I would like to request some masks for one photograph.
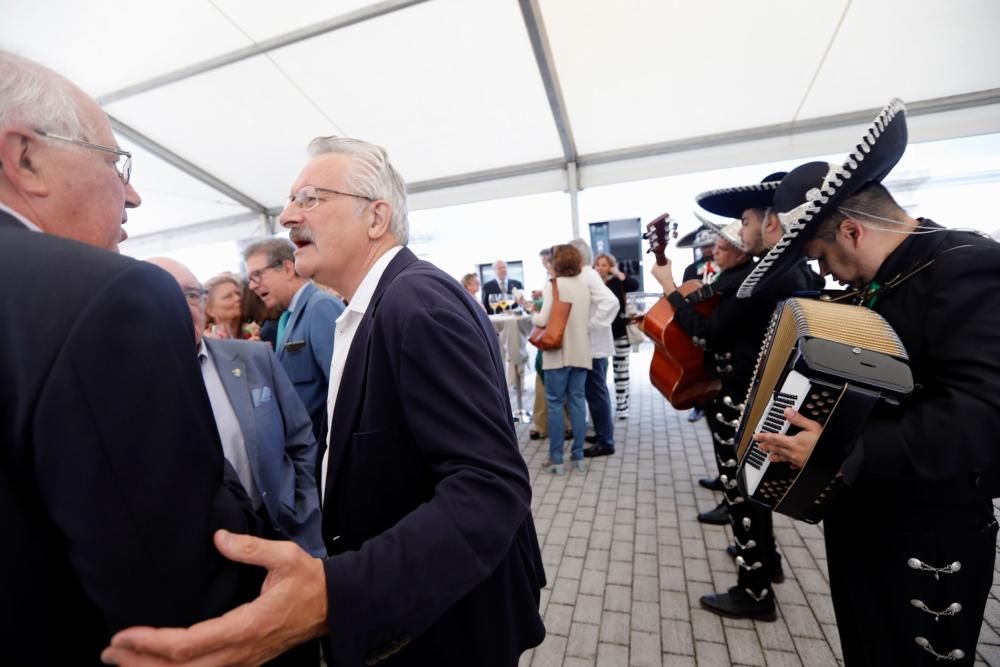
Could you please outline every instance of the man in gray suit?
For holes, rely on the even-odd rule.
[[[325,429],[326,404],[334,342],[335,321],[345,309],[343,303],[332,295],[318,288],[312,281],[298,275],[295,269],[294,246],[286,239],[272,238],[249,245],[244,251],[249,287],[271,308],[281,309],[275,350],[277,357],[312,419],[314,437],[320,440],[321,429]]]
[[[204,289],[195,276],[183,265],[167,257],[148,260],[171,274],[185,295],[193,320],[195,344],[226,459],[236,472],[258,513],[276,538],[292,540],[313,556],[321,557],[327,555],[321,536],[320,506],[315,476],[316,444],[309,416],[274,354],[266,344],[246,341],[203,338],[205,315]]]

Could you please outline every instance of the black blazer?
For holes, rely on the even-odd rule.
[[[331,664],[352,666],[386,660],[385,665],[514,667],[523,651],[540,643],[545,635],[537,606],[545,578],[530,510],[531,489],[525,462],[518,449],[495,331],[478,305],[454,279],[404,248],[390,261],[352,342],[334,412],[324,509],[324,534],[332,557],[325,561],[329,600]]]
[[[493,313],[488,300],[489,294],[501,294],[499,283],[495,278],[483,284],[482,291],[482,302],[488,313]],[[506,289],[509,294],[513,288],[523,289],[523,285],[519,281],[508,278],[506,281]]]
[[[256,573],[221,558],[210,540],[214,529],[254,530],[240,486],[225,487],[222,450],[196,359],[190,313],[175,280],[156,267],[69,240],[31,231],[0,211],[0,281],[9,288],[0,291],[3,333],[0,337],[0,519],[5,535],[0,553],[0,649],[5,665],[99,664],[99,654],[114,632],[132,625],[185,626],[220,613],[254,596],[259,580]]]

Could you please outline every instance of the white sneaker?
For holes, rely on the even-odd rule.
[[[629,414],[629,409],[624,409],[626,410],[621,410],[616,412],[616,418],[619,420],[625,420],[628,418]]]
[[[586,463],[582,460],[573,460],[572,465],[573,469],[578,472],[585,473],[587,472],[587,467]]]

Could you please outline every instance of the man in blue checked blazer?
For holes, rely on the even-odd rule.
[[[272,537],[294,541],[313,556],[322,557],[326,552],[320,533],[320,507],[314,469],[317,448],[309,417],[299,397],[268,345],[258,342],[204,338],[205,301],[201,284],[186,267],[168,258],[155,258],[149,261],[170,273],[184,292],[192,316],[197,353],[226,458],[243,484],[258,514],[269,528]]]

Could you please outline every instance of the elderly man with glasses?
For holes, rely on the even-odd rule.
[[[388,664],[397,667],[514,667],[525,650],[540,643],[545,635],[538,606],[545,578],[531,512],[531,485],[512,422],[501,357],[490,320],[456,280],[408,250],[405,185],[382,148],[357,140],[323,136],[309,146],[313,155],[291,189],[294,195],[280,217],[296,246],[295,269],[347,295],[350,304],[339,319],[330,386],[330,445],[322,468],[323,532],[330,557],[315,559],[293,545],[219,532],[216,543],[226,556],[271,570],[258,601],[188,630],[133,628],[117,636],[103,658],[119,664],[160,664],[142,661],[157,654],[197,664],[258,664],[304,639],[326,635],[326,660],[332,665]]]
[[[0,309],[5,315],[0,347],[0,520],[6,531],[0,556],[0,637],[5,665],[96,665],[101,648],[115,631],[135,623],[189,625],[250,598],[259,584],[259,574],[220,558],[210,542],[214,529],[257,530],[258,518],[234,475],[226,477],[223,453],[192,345],[192,320],[179,287],[163,270],[114,253],[126,236],[122,228],[128,210],[142,201],[131,185],[129,153],[118,148],[108,120],[97,104],[69,81],[32,62],[0,51],[0,280],[9,288],[0,292]]]
[[[334,346],[335,322],[345,308],[342,302],[297,272],[295,266],[294,245],[283,239],[269,239],[248,245],[243,251],[250,288],[262,299],[269,309],[279,309],[283,311],[278,321],[275,351],[281,364],[307,409],[312,420],[314,436],[321,442],[321,430],[325,421],[327,392]],[[295,195],[300,198],[295,204],[311,208],[316,206],[316,192],[303,190]]]

